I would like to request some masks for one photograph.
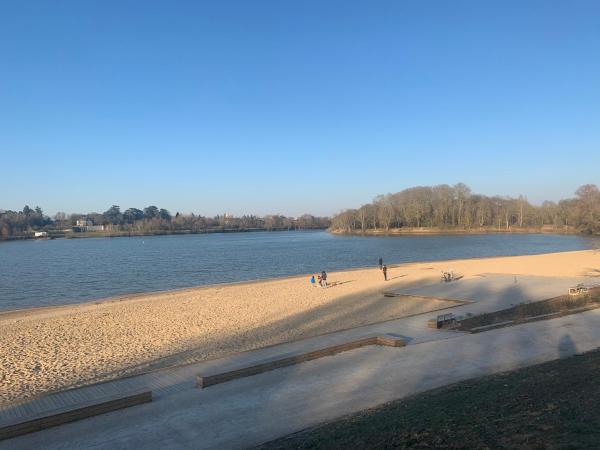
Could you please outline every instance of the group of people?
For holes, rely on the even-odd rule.
[[[328,285],[327,280],[327,275],[326,271],[322,271],[316,278],[314,274],[311,276],[310,281],[312,287],[316,287],[317,283],[321,287],[326,289]],[[379,267],[383,274],[385,281],[388,281],[387,276],[387,265],[383,264],[383,260],[380,256],[379,261]]]
[[[326,271],[322,271],[320,275],[317,276],[318,278],[318,283],[320,287],[325,288],[327,287],[327,275]],[[313,275],[312,274],[310,281],[312,286],[316,288],[316,283],[315,276]]]

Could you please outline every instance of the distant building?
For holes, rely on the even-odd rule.
[[[37,238],[44,238],[48,237],[48,233],[44,231],[38,231],[34,232],[34,237]]]
[[[100,231],[104,231],[105,229],[104,225],[94,225],[92,221],[88,219],[81,219],[76,221],[76,225],[71,229],[75,232],[87,232]]]

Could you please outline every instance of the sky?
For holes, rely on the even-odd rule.
[[[600,182],[600,2],[594,1],[238,1],[50,1],[0,2],[0,208],[19,210],[25,205],[40,205],[46,213],[104,211],[113,204],[126,208],[153,205],[175,212],[250,214],[327,215],[371,201],[377,195],[420,185],[467,183],[474,192],[490,195],[525,195],[534,203],[573,196],[578,185]]]

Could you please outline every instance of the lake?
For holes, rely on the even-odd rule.
[[[380,237],[338,236],[322,231],[303,231],[299,232],[266,232],[113,238],[66,239],[0,242],[0,310],[6,310],[75,303],[125,294],[165,290],[211,284],[260,279],[376,265],[380,256],[388,264],[405,262],[532,254],[588,249],[598,241],[587,237],[540,234],[454,235]]]

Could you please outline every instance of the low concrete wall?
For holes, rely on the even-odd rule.
[[[9,422],[0,422],[0,440],[9,439],[18,436],[34,432],[90,417],[145,403],[152,401],[152,391],[141,391],[122,396],[113,396],[73,405],[27,417],[21,417]]]
[[[299,354],[282,358],[277,357],[249,366],[234,370],[204,375],[197,376],[197,387],[202,388],[236,379],[250,376],[293,365],[327,356],[331,356],[341,352],[347,351],[370,345],[377,345],[397,347],[404,347],[406,344],[403,338],[390,335],[379,335],[368,337],[338,345],[328,347],[318,350]]]

